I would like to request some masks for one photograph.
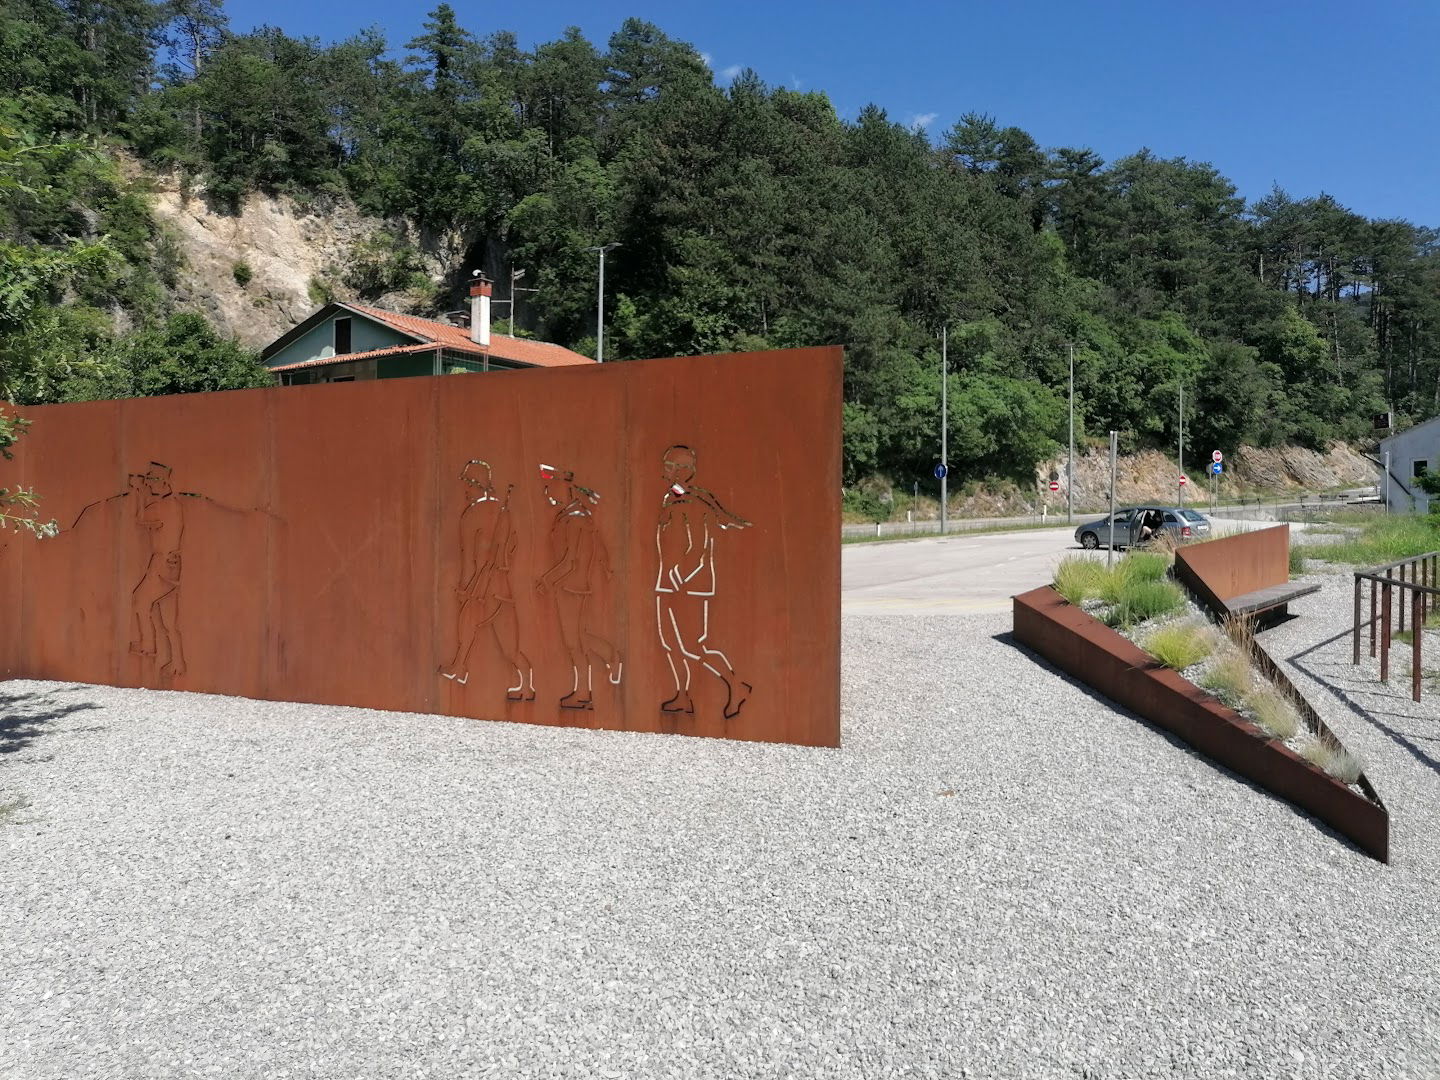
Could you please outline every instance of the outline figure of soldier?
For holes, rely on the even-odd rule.
[[[710,603],[717,596],[716,535],[724,530],[749,528],[752,523],[724,508],[712,493],[694,483],[698,454],[690,447],[678,443],[665,450],[661,465],[667,486],[657,524],[656,541],[659,564],[656,585],[657,628],[675,684],[675,695],[660,705],[661,712],[693,715],[692,662],[699,664],[723,682],[728,693],[723,716],[728,720],[738,716],[754,687],[739,677],[726,654],[710,643]]]
[[[536,582],[536,591],[554,599],[562,637],[572,665],[572,690],[558,702],[563,709],[593,709],[593,673],[596,662],[606,668],[611,685],[619,685],[623,675],[623,658],[619,649],[592,627],[592,600],[601,583],[612,577],[609,557],[592,510],[600,501],[599,493],[575,482],[573,472],[543,464],[539,466],[545,499],[558,509],[551,523],[550,540],[555,561]]]
[[[162,676],[185,675],[186,667],[178,621],[178,603],[182,567],[181,550],[184,528],[183,508],[171,485],[172,468],[157,462],[150,462],[147,472],[128,475],[128,487],[135,498],[135,522],[147,539],[150,551],[145,571],[131,593],[131,612],[135,635],[128,647],[136,655],[157,658]]]
[[[456,592],[462,602],[457,620],[456,652],[450,661],[436,669],[442,676],[464,686],[469,680],[468,658],[483,630],[489,629],[502,656],[515,672],[515,684],[507,688],[506,696],[509,701],[534,701],[535,695],[532,664],[520,646],[518,618],[509,573],[517,541],[508,502],[514,486],[509,484],[503,501],[495,492],[491,465],[476,458],[465,465],[459,477],[470,496],[460,516],[460,575]]]

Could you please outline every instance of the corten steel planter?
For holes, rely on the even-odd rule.
[[[1071,676],[1178,737],[1208,757],[1319,818],[1376,859],[1388,863],[1389,814],[1366,782],[1369,799],[1304,760],[1209,694],[1162,665],[1118,633],[1071,604],[1048,585],[1014,597],[1014,632],[1017,640]]]
[[[60,405],[18,410],[33,423],[0,474],[0,485],[33,487],[63,530],[52,540],[14,539],[0,555],[0,676],[69,680],[547,724],[838,746],[841,349],[817,348],[470,375],[413,378]]]

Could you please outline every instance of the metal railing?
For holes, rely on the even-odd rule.
[[[1389,682],[1389,653],[1393,632],[1406,632],[1406,608],[1409,607],[1412,656],[1411,685],[1413,701],[1421,701],[1423,632],[1428,614],[1440,605],[1440,551],[1427,553],[1354,573],[1353,666],[1361,663],[1361,629],[1369,626],[1369,654],[1371,658],[1380,657],[1380,681]],[[1363,593],[1365,582],[1370,582],[1369,619],[1364,621]],[[1406,592],[1409,596],[1408,606],[1405,599]]]

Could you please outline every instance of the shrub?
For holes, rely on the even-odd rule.
[[[1144,643],[1144,648],[1162,664],[1176,670],[1183,670],[1196,664],[1210,656],[1216,647],[1214,631],[1201,619],[1185,619],[1170,622],[1158,627],[1149,634]]]
[[[1082,556],[1069,556],[1061,560],[1054,573],[1054,587],[1069,603],[1078,606],[1085,600],[1098,595],[1107,576],[1107,570],[1099,561]]]
[[[872,492],[856,487],[843,489],[842,496],[842,513],[867,519],[873,522],[884,522],[890,518],[890,509]]]
[[[1305,573],[1305,560],[1303,552],[1300,548],[1292,545],[1289,549],[1289,571],[1292,576]]]
[[[332,285],[324,279],[316,277],[311,277],[307,286],[307,292],[310,302],[318,307],[330,303],[334,298],[334,290]]]
[[[1257,724],[1276,739],[1285,740],[1293,737],[1300,729],[1300,718],[1293,704],[1286,696],[1273,686],[1265,686],[1256,689],[1245,699],[1245,703],[1253,714]]]
[[[363,295],[373,296],[413,286],[417,283],[429,284],[421,255],[402,238],[392,232],[382,231],[366,237],[353,247],[343,273],[343,284]]]
[[[234,264],[232,268],[232,274],[235,281],[241,288],[246,287],[253,278],[253,269],[245,262],[241,261]]]

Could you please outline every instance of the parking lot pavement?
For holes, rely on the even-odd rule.
[[[842,605],[847,612],[859,614],[892,612],[937,613],[994,612],[1009,610],[1011,596],[1049,582],[1059,561],[1069,554],[1105,558],[1105,550],[1087,553],[1075,542],[1073,526],[999,533],[922,538],[913,540],[846,544],[842,549]],[[1213,519],[1216,536],[1275,526],[1273,521]],[[1292,532],[1305,530],[1305,524],[1291,524]]]
[[[1080,551],[1070,527],[971,536],[963,535],[919,539],[911,541],[846,545],[842,550],[842,605],[847,612],[897,613],[908,612],[956,613],[1009,610],[1011,596],[1050,581],[1055,566],[1065,554]]]

